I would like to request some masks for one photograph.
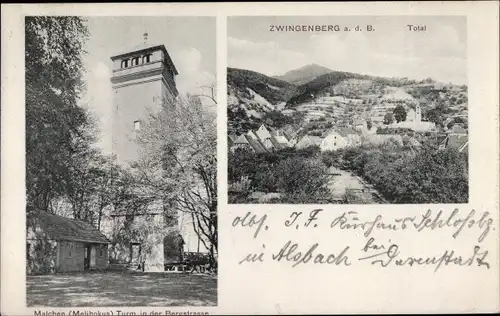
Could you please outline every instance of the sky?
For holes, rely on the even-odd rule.
[[[229,17],[227,25],[228,66],[252,70],[271,76],[283,74],[288,71],[313,63],[335,70],[388,77],[407,77],[411,79],[424,79],[429,77],[445,83],[467,84],[467,63],[466,18],[459,16],[330,16],[326,17],[296,16],[267,16],[265,17]],[[366,29],[366,25],[371,25],[375,30],[371,32],[364,31],[316,32],[270,32],[271,25],[339,25],[343,31],[345,26],[354,30],[356,24]],[[409,31],[407,24],[418,25],[426,25],[426,31],[422,32]]]
[[[180,94],[190,93],[199,93],[198,87],[215,81],[216,67],[216,33],[214,17],[88,17],[89,38],[86,44],[84,61],[85,73],[84,78],[87,88],[81,102],[91,111],[98,121],[101,135],[98,145],[107,153],[110,149],[111,126],[110,122],[113,99],[112,89],[110,80],[113,65],[110,57],[128,51],[144,42],[144,32],[148,33],[147,42],[151,44],[164,44],[179,73],[176,77],[176,83]]]

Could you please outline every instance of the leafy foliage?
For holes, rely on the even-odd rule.
[[[394,115],[391,113],[389,112],[384,115],[384,119],[383,123],[386,125],[389,125],[393,123],[394,121]]]
[[[319,158],[319,147],[310,147],[302,150],[296,150],[292,148],[283,149],[277,152],[257,154],[249,151],[239,149],[229,154],[229,162],[228,177],[231,184],[236,184],[246,181],[246,185],[238,190],[236,197],[229,201],[235,203],[240,203],[245,201],[249,194],[242,194],[243,190],[270,193],[282,193],[282,203],[318,203],[329,200],[328,184],[330,180],[325,166]]]
[[[90,145],[95,138],[95,131],[92,120],[83,108],[78,106],[79,97],[84,88],[81,78],[83,71],[82,52],[88,34],[85,21],[78,17],[61,17],[31,16],[25,18],[26,102],[26,160],[27,208],[28,214],[37,210],[49,210],[54,199],[70,195],[76,184],[75,174],[83,172],[74,167],[82,160],[86,160],[89,155],[93,155]]]
[[[186,213],[191,216],[194,231],[199,236],[201,241],[210,252],[213,264],[215,264],[218,243],[217,226],[217,163],[216,146],[217,142],[215,110],[208,109],[200,101],[198,97],[189,97],[172,104],[165,105],[159,113],[152,113],[137,139],[143,148],[137,164],[135,176],[144,194],[153,197],[160,198],[166,206]]]
[[[407,114],[405,108],[400,104],[398,104],[394,109],[393,111],[395,120],[399,123],[405,121],[406,119]]]
[[[414,154],[410,151],[389,151],[373,147],[364,148],[358,147],[323,153],[323,160],[328,165],[334,165],[352,171],[374,185],[375,189],[392,203],[468,203],[468,159],[466,153],[461,153],[454,149],[437,150],[433,147],[426,147]]]
[[[293,107],[301,103],[304,103],[312,100],[317,94],[325,89],[335,85],[339,83],[344,80],[353,78],[360,79],[369,78],[369,77],[357,74],[347,72],[343,72],[333,71],[335,72],[328,73],[318,77],[313,80],[301,85],[297,87],[296,92],[287,102],[287,107]]]

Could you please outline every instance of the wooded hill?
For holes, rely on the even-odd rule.
[[[418,81],[405,78],[387,78],[340,71],[331,71],[321,74],[329,69],[321,66],[311,65],[289,72],[283,76],[271,77],[254,71],[232,68],[228,68],[228,111],[243,111],[247,114],[236,116],[251,123],[255,120],[262,119],[268,111],[298,110],[305,114],[309,111],[325,113],[327,121],[331,111],[327,112],[326,107],[320,108],[314,104],[319,97],[330,96],[341,96],[345,98],[343,103],[339,103],[337,108],[344,112],[341,116],[348,121],[354,117],[369,116],[371,109],[386,102],[398,102],[413,107],[416,102],[421,106],[424,119],[432,121],[439,125],[445,122],[449,117],[458,116],[466,117],[468,105],[467,86],[463,85],[445,84],[439,83],[429,78]],[[228,117],[235,118],[234,114]],[[301,84],[295,83],[306,81]]]

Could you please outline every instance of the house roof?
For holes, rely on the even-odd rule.
[[[271,142],[276,149],[280,150],[286,148],[286,146],[287,145],[280,143],[274,136],[270,138]]]
[[[243,133],[242,135],[241,135],[235,140],[234,140],[233,144],[247,144],[249,143],[247,139]]]
[[[68,218],[45,212],[40,212],[37,216],[35,220],[42,231],[47,234],[50,239],[93,243],[110,243],[107,237],[89,223],[79,220]]]
[[[351,134],[358,135],[358,134],[354,129],[347,127],[335,127],[337,128],[332,128],[328,130],[324,133],[322,137],[325,137],[332,133],[336,133],[343,137],[347,137],[346,136]]]
[[[466,151],[467,153],[468,149],[468,140],[467,143],[466,143],[460,148],[459,149],[460,152]]]
[[[231,141],[235,141],[238,137],[237,135],[233,134],[229,134],[228,136],[230,140],[231,138]]]
[[[287,145],[289,142],[287,138],[283,135],[276,135],[278,136],[274,136],[277,141],[282,144]]]
[[[467,131],[461,126],[457,124],[455,124],[450,131],[452,133],[467,134]]]
[[[256,153],[262,153],[267,152],[267,151],[264,146],[259,140],[255,139],[254,139],[250,136],[246,135],[246,138],[248,142],[253,149]]]
[[[267,127],[263,124],[262,123],[258,130],[262,131],[266,131],[269,132],[268,128],[265,128]]]
[[[250,130],[251,131],[248,131],[246,135],[254,139],[258,139],[258,137],[254,132]]]
[[[463,150],[463,149],[467,144],[468,146],[468,136],[466,135],[449,135],[444,141],[445,148],[455,148],[459,150]]]
[[[295,135],[294,134],[292,131],[284,131],[283,133],[284,135],[287,139],[288,140],[290,141]]]
[[[354,129],[347,127],[343,127],[338,129],[338,133],[342,136],[346,136],[350,134],[358,135],[356,134],[358,134]]]
[[[229,147],[233,145],[233,141],[229,135],[227,139],[228,141],[228,145]]]

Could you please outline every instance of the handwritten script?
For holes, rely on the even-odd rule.
[[[385,268],[394,266],[403,267],[429,266],[436,272],[446,266],[475,267],[490,269],[488,251],[483,245],[485,240],[491,232],[495,230],[493,218],[489,212],[472,210],[462,211],[455,209],[450,212],[428,210],[418,215],[387,218],[380,214],[375,214],[368,218],[363,218],[356,211],[344,212],[327,212],[322,209],[314,209],[308,212],[299,212],[283,213],[282,225],[288,230],[317,229],[322,226],[332,230],[352,231],[363,240],[360,244],[348,244],[340,242],[330,241],[323,247],[319,241],[306,244],[302,244],[296,240],[285,238],[282,245],[275,249],[267,249],[266,238],[277,238],[272,233],[267,213],[261,216],[250,212],[236,216],[233,220],[232,227],[249,231],[253,239],[259,242],[261,249],[246,254],[239,260],[239,264],[255,264],[271,261],[289,264],[292,268],[310,264],[316,264],[348,267],[357,264],[367,264],[374,267]],[[418,238],[419,234],[443,230],[448,232],[452,239],[459,239],[461,235],[466,234],[470,237],[472,233],[475,241],[469,248],[460,243],[460,251],[451,248],[435,251],[436,247],[431,248],[433,253],[421,254],[422,249],[412,253],[412,249],[406,249],[393,240],[377,240],[377,231],[389,233],[407,232]],[[333,252],[332,245],[337,249]]]

